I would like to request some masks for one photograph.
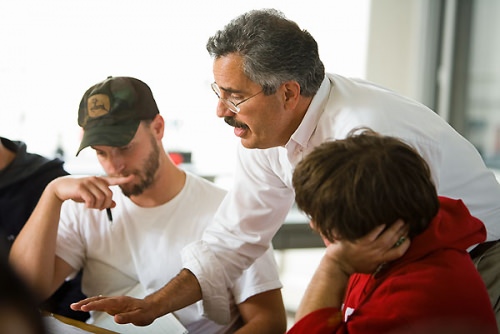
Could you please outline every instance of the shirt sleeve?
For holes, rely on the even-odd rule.
[[[240,145],[235,176],[235,183],[224,199],[216,214],[214,222],[207,228],[201,241],[185,247],[182,253],[183,259],[183,267],[189,270],[197,277],[202,290],[204,315],[217,322],[224,323],[229,320],[229,295],[228,288],[232,289],[234,283],[251,264],[268,249],[273,237],[284,221],[294,201],[294,194],[291,184],[291,172],[292,168],[286,157],[286,151],[280,152],[276,149],[262,150],[253,150],[245,149]]]

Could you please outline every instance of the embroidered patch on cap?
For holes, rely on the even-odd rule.
[[[97,94],[92,96],[88,99],[87,106],[87,112],[89,117],[94,118],[102,116],[110,112],[110,99],[107,95],[103,94]]]

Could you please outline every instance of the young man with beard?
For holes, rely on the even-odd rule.
[[[107,176],[73,177],[58,178],[48,185],[33,213],[13,245],[10,258],[13,265],[42,297],[50,295],[69,277],[83,268],[82,289],[89,296],[123,294],[143,298],[159,289],[175,276],[182,267],[180,251],[187,244],[200,239],[203,232],[212,219],[225,194],[224,190],[201,178],[179,169],[171,160],[163,148],[164,122],[149,87],[141,81],[130,77],[111,77],[87,89],[79,106],[79,124],[84,130],[83,138],[78,152],[89,146],[93,148]],[[276,263],[271,248],[228,289],[231,294],[231,321],[225,325],[220,325],[204,317],[198,304],[194,304],[173,313],[191,333],[207,333],[232,332],[247,333],[285,332],[286,320]],[[116,324],[107,313],[92,312],[89,322],[121,333],[128,329]],[[162,333],[162,317],[149,326],[131,328],[132,332]]]

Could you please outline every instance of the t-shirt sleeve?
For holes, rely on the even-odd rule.
[[[232,293],[235,299],[236,304],[239,304],[243,302],[247,299],[253,296],[266,291],[282,288],[282,284],[279,278],[279,273],[277,264],[274,255],[274,251],[271,246],[267,251],[252,264],[249,268],[244,271],[242,275],[235,283],[232,290]]]

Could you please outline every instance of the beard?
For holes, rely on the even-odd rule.
[[[124,195],[128,197],[133,196],[137,196],[141,194],[152,185],[155,180],[156,173],[159,168],[159,154],[160,150],[155,138],[151,135],[151,145],[152,147],[151,151],[143,165],[142,171],[140,170],[134,170],[129,173],[136,175],[139,179],[139,183],[135,184],[130,187],[125,188],[125,185],[119,185]]]

